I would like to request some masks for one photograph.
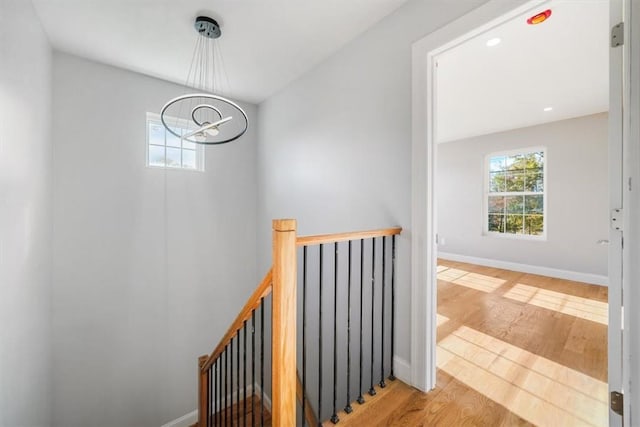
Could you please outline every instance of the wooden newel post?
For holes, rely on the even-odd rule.
[[[296,380],[297,376],[296,363],[296,283],[297,277],[296,238],[296,221],[292,219],[273,220],[273,264],[272,337],[272,413],[273,425],[279,427],[293,427],[296,423]]]
[[[209,374],[210,370],[202,371],[202,369],[208,358],[207,354],[198,358],[198,399],[199,403],[198,422],[198,427],[206,427],[207,425],[208,410],[209,392],[208,381],[209,383]]]

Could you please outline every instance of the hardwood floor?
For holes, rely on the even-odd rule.
[[[268,408],[262,404],[260,397],[256,394],[247,398],[246,405],[244,400],[237,402],[215,414],[211,415],[210,425],[234,425],[239,426],[250,425],[266,427],[271,427],[272,423],[271,414]],[[197,423],[189,427],[198,427]]]
[[[598,286],[492,268],[442,260],[439,264],[438,283],[437,387],[426,395],[399,381],[392,382],[362,407],[355,402],[353,414],[339,414],[341,426],[456,426],[460,425],[497,426],[537,425],[542,426],[606,426],[608,421],[607,360],[607,289]]]

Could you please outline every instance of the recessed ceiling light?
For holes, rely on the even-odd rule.
[[[542,110],[545,112],[548,112],[553,110],[553,107],[546,107]]]
[[[486,46],[491,47],[498,45],[501,41],[501,39],[499,38],[491,38],[493,39],[489,39],[486,43]]]

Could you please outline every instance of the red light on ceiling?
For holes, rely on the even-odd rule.
[[[536,25],[541,23],[545,21],[550,17],[552,13],[551,9],[548,9],[543,12],[537,14],[527,19],[527,23],[530,25]]]

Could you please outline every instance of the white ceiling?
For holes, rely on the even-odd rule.
[[[525,14],[445,52],[438,57],[437,86],[437,141],[444,142],[591,114],[608,110],[609,28],[609,2],[605,0],[554,0],[529,13]],[[553,12],[548,20],[538,25],[528,25],[525,19],[548,8]],[[493,47],[486,47],[486,41],[496,37],[501,38],[501,43]],[[552,111],[542,111],[547,107],[553,107]]]
[[[33,0],[36,10],[54,48],[91,59],[183,84],[188,71],[197,34],[193,28],[193,19],[200,14],[210,15],[220,23],[223,33],[220,44],[229,85],[223,92],[238,99],[257,103],[281,89],[403,4],[407,0],[333,0],[311,1],[275,0]]]

